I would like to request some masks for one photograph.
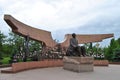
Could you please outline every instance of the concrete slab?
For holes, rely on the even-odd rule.
[[[21,72],[13,74],[8,74],[0,73],[0,80],[57,80],[55,79],[60,80],[120,80],[120,65],[109,65],[109,67],[94,67],[94,71],[92,72],[86,72],[78,73],[65,70],[61,67],[47,68],[35,69]],[[4,68],[0,68],[0,70],[6,69]]]

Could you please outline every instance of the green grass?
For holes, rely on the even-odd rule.
[[[9,64],[10,57],[6,57],[1,60],[2,64]]]

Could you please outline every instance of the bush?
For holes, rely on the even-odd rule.
[[[118,62],[120,61],[120,48],[115,48],[117,49],[114,49],[113,55],[112,59],[113,57],[113,61]]]
[[[2,64],[9,64],[10,57],[5,57],[1,60]]]
[[[108,46],[108,47],[105,51],[105,58],[109,60],[110,61],[114,61],[118,60],[117,56],[115,56],[119,54],[120,43],[119,45],[119,41],[120,41],[119,39],[117,40],[116,40],[113,38],[112,40],[111,38],[110,46]]]

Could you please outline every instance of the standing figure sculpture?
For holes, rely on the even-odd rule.
[[[82,48],[80,46],[78,46],[78,40],[76,39],[76,34],[74,33],[72,34],[72,38],[70,39],[70,44],[69,46],[66,53],[66,56],[81,56],[82,55],[82,56],[85,56],[85,51],[83,51],[83,48],[84,48],[84,50],[86,49],[83,47]],[[82,50],[81,50],[82,49]]]

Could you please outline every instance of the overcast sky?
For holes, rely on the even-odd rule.
[[[53,32],[52,33],[53,38],[59,40],[59,41],[63,40],[65,34],[69,33],[86,34],[99,34],[110,33],[114,33],[115,37],[116,38],[120,37],[120,0],[0,0],[0,30],[5,34],[7,34],[9,31],[10,27],[7,25],[3,19],[4,14],[9,14],[16,18],[18,20],[26,24],[37,28],[42,29],[49,31]]]

